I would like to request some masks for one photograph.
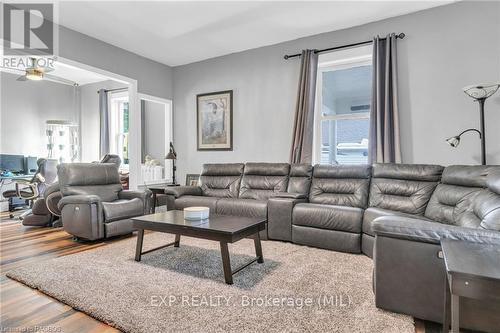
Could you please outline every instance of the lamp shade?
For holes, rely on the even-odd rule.
[[[166,156],[165,159],[170,160],[176,160],[176,154],[170,151]]]
[[[35,69],[26,69],[26,73],[25,75],[26,79],[36,81],[42,80],[43,78],[43,72],[40,71]]]
[[[453,136],[455,137],[451,137],[447,139],[446,140],[446,141],[450,146],[455,148],[456,147],[460,144],[460,136]]]
[[[472,85],[464,87],[463,90],[467,95],[474,99],[485,99],[489,97],[495,93],[499,88],[500,84],[496,83],[494,84],[484,84]]]

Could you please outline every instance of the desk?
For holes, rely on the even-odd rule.
[[[476,243],[446,239],[442,239],[441,245],[445,263],[447,276],[445,291],[445,304],[443,326],[443,332],[448,332],[450,320],[449,311],[451,301],[451,328],[453,333],[459,333],[459,305],[460,297],[464,297],[487,300],[500,300],[500,244],[496,245]]]
[[[4,185],[8,185],[9,183],[13,183],[17,180],[31,180],[33,177],[33,175],[15,175],[13,176],[0,176],[0,193],[3,193],[3,187]],[[10,179],[10,182],[6,182],[9,181]]]

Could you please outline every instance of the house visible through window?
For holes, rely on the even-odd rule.
[[[109,108],[110,112],[110,153],[119,155],[122,161],[121,169],[122,168],[128,169],[129,159],[129,103],[128,92],[122,92],[118,93],[112,93],[110,96]]]
[[[319,56],[315,114],[314,147],[314,155],[315,163],[326,164],[365,164],[368,160],[368,136],[370,119],[372,70],[371,58],[372,49],[370,45],[323,54]]]

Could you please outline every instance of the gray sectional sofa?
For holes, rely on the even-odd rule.
[[[444,238],[468,241],[487,244],[500,244],[500,174],[499,167],[481,166],[452,166],[445,168],[440,182],[435,189],[427,205],[423,216],[387,216],[376,219],[372,226],[376,235],[375,252],[374,286],[376,305],[383,309],[410,314],[415,317],[438,322],[442,321],[442,313],[444,306],[443,289],[446,279],[444,263],[441,252],[440,240]],[[490,332],[500,332],[500,304],[494,301],[466,299],[461,298],[461,327]]]
[[[166,189],[168,209],[180,209],[190,206],[209,206],[214,213],[247,216],[267,217],[267,228],[262,233],[263,238],[286,241],[338,251],[365,254],[375,259],[374,289],[377,307],[411,315],[418,318],[439,322],[442,318],[445,271],[439,244],[441,237],[500,244],[500,166],[449,166],[445,168],[438,165],[378,164],[371,166],[329,166],[291,165],[284,163],[248,163],[243,164],[207,164],[203,166],[200,187],[171,187]],[[500,326],[500,315],[491,320],[492,311],[498,311],[500,305],[481,302],[480,306],[465,300],[462,327],[485,330]]]

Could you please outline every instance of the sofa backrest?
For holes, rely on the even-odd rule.
[[[480,165],[474,166],[469,166],[453,165],[445,168],[442,175],[441,180],[434,191],[427,206],[424,216],[435,221],[448,224],[456,224],[460,220],[460,216],[469,208],[472,203],[472,198],[479,193],[482,189],[486,187],[486,179],[492,168],[491,166],[484,166]]]
[[[289,176],[287,192],[292,193],[296,193],[303,194],[307,196],[309,193],[311,182],[312,177],[313,169],[312,165],[306,164],[292,164],[290,167],[290,171]]]
[[[500,231],[500,172],[499,167],[495,167],[488,175],[486,181],[487,188],[482,190],[472,198],[472,204],[466,212],[460,215],[456,224],[461,226],[470,227],[477,227],[490,230]]]
[[[240,188],[241,179],[244,168],[244,163],[222,163],[220,164],[204,164],[200,179],[201,188],[204,196],[227,198],[237,198]]]
[[[266,200],[278,192],[285,192],[287,191],[290,166],[288,163],[246,163],[245,165],[239,193],[239,198],[261,200]]]
[[[444,167],[437,165],[403,164],[374,164],[370,189],[369,206],[412,214],[423,215],[430,198],[441,177]]]
[[[309,200],[312,203],[335,205],[349,206],[353,207],[366,208],[368,201],[368,197],[370,182],[371,166],[367,165],[358,166],[340,165],[336,166],[326,165],[316,165],[314,168]]]
[[[118,194],[122,189],[118,168],[114,163],[63,163],[58,166],[58,177],[61,192],[63,196],[76,195],[96,195],[100,197],[103,202],[110,202],[118,199]]]

